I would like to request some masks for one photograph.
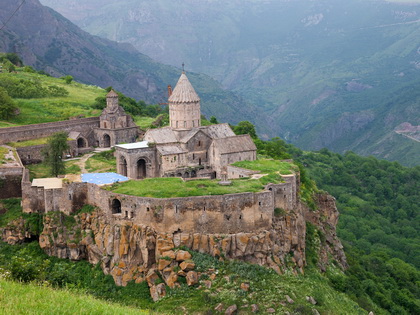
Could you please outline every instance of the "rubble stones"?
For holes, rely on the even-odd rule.
[[[293,304],[294,302],[293,298],[292,300],[291,297],[288,295],[285,296],[285,297],[287,301],[289,304]]]
[[[237,305],[235,304],[236,305],[232,305],[227,308],[225,312],[225,315],[231,315],[236,313],[237,309]]]
[[[187,285],[190,286],[194,285],[198,283],[198,276],[197,272],[193,271],[189,271],[186,276]]]
[[[218,312],[222,312],[223,310],[223,305],[224,304],[220,303],[213,309]]]
[[[249,283],[241,283],[241,286],[240,286],[242,290],[246,292],[249,291],[250,286]]]

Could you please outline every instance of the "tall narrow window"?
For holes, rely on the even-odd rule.
[[[188,127],[187,126],[187,122],[185,120],[184,122],[184,128]]]

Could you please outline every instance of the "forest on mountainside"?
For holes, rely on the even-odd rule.
[[[333,286],[339,290],[348,294],[361,306],[367,310],[374,303],[392,314],[418,314],[420,310],[420,186],[420,166],[409,168],[396,163],[371,157],[362,157],[350,151],[342,155],[323,149],[317,152],[305,152],[277,138],[266,142],[257,142],[259,152],[279,158],[293,158],[302,165],[301,172],[303,184],[314,179],[318,188],[332,194],[337,200],[337,206],[340,213],[338,234],[343,243],[350,267],[345,273],[345,277],[338,275],[330,275]]]

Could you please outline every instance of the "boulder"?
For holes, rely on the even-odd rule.
[[[191,255],[188,251],[180,250],[176,253],[176,261],[182,261],[189,260],[193,257]]]
[[[246,292],[249,291],[250,287],[249,283],[241,283],[241,284],[240,288],[244,291]]]
[[[317,303],[317,301],[311,296],[306,296],[306,300],[310,303],[314,305],[318,304]]]
[[[237,305],[235,304],[236,305],[232,305],[227,308],[225,312],[225,315],[231,315],[236,313],[237,309]]]
[[[179,265],[182,270],[185,271],[190,271],[194,269],[195,267],[195,266],[194,262],[190,261],[185,261],[183,262]]]
[[[259,310],[259,308],[257,304],[252,304],[251,307],[251,312],[253,313],[257,313]]]
[[[222,312],[223,310],[223,305],[224,304],[220,303],[213,309],[218,312]]]
[[[162,283],[155,286],[154,284],[151,288],[150,286],[150,293],[153,300],[155,302],[159,300],[166,295],[166,290],[165,285],[166,284]]]
[[[187,285],[190,286],[194,285],[198,283],[198,276],[197,272],[193,271],[189,271],[186,276]]]
[[[163,259],[159,259],[158,265],[158,269],[159,271],[163,270],[168,266],[170,265],[172,261],[171,260]]]
[[[293,304],[294,302],[294,300],[289,297],[291,296],[287,295],[285,297],[287,301],[289,304]]]
[[[146,280],[150,288],[151,287],[152,287],[159,278],[158,274],[157,274],[155,269],[150,269],[147,274],[146,276]]]

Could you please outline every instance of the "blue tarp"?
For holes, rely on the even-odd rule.
[[[130,179],[126,177],[116,173],[88,173],[86,174],[82,174],[82,182],[92,183],[100,185],[103,184],[111,184],[117,182],[121,182],[129,180]]]

